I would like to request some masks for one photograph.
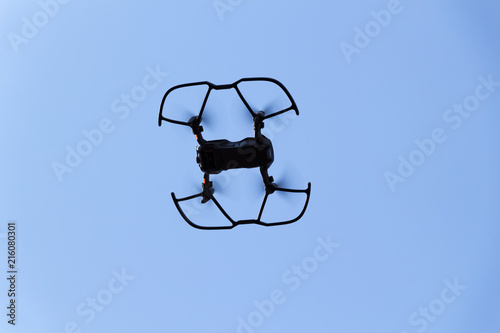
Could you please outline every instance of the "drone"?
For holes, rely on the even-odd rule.
[[[265,120],[279,115],[289,111],[294,111],[296,115],[300,115],[298,109],[290,93],[282,83],[275,79],[264,77],[252,77],[241,79],[231,84],[218,85],[205,81],[181,84],[170,88],[165,94],[161,102],[158,120],[158,125],[161,126],[163,120],[171,123],[190,127],[199,145],[196,148],[196,161],[203,174],[202,191],[196,194],[178,199],[173,191],[171,195],[176,208],[185,221],[194,228],[206,230],[231,229],[238,225],[249,224],[255,224],[265,226],[272,226],[288,224],[298,221],[305,213],[310,197],[311,183],[309,182],[306,189],[296,189],[282,188],[275,184],[273,177],[267,173],[274,160],[273,146],[270,139],[263,135],[261,131]],[[209,180],[211,176],[232,169],[239,168],[259,168],[265,188],[265,194],[256,219],[233,220],[214,196],[213,182]],[[225,139],[211,140],[205,140],[202,135],[203,129],[201,125],[206,104],[210,94],[214,90],[226,90],[234,89],[253,119],[254,136],[245,138],[239,141],[233,142]],[[276,85],[285,93],[291,104],[284,109],[268,114],[261,110],[253,110],[239,88],[239,83],[261,81],[272,83]],[[188,121],[182,121],[171,119],[164,115],[169,112],[164,110],[165,102],[171,93],[176,90],[196,86],[204,86],[208,87],[207,91],[200,109],[197,115],[190,117]],[[292,219],[284,221],[266,222],[261,219],[269,196],[277,191],[306,194],[305,203],[299,215]],[[205,226],[199,225],[190,220],[178,203],[189,200],[201,198],[201,203],[213,202],[220,211],[231,224],[220,226]]]

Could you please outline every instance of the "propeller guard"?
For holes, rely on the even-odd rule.
[[[268,197],[271,193],[267,191],[262,202],[260,210],[257,219],[235,220],[230,217],[213,195],[213,192],[207,196],[203,191],[194,195],[182,198],[177,198],[174,192],[171,193],[172,198],[176,207],[180,214],[188,224],[195,228],[205,230],[216,230],[231,229],[242,224],[256,224],[264,226],[274,226],[292,223],[297,221],[302,217],[306,210],[310,197],[311,183],[309,182],[307,188],[303,190],[291,189],[287,189],[276,187],[275,186],[274,191],[278,191],[298,193],[306,193],[306,201],[299,215],[293,219],[285,221],[273,222],[265,222],[261,220],[262,214],[264,210]],[[179,202],[194,199],[200,197],[202,198],[202,202],[207,202],[208,200],[212,200],[220,211],[232,225],[225,226],[202,226],[195,223],[187,216],[180,206]],[[206,197],[208,197],[207,201],[204,201]]]
[[[272,78],[256,77],[254,78],[243,78],[231,84],[223,85],[215,85],[206,81],[183,84],[172,87],[165,94],[161,103],[158,121],[160,127],[163,120],[169,122],[190,127],[198,143],[196,160],[204,176],[201,192],[187,197],[177,198],[172,191],[171,195],[174,203],[180,214],[189,225],[196,228],[206,230],[230,229],[241,224],[256,224],[264,226],[273,226],[293,223],[302,217],[308,205],[310,196],[311,182],[306,189],[290,189],[278,187],[273,181],[273,177],[268,175],[268,169],[274,161],[274,154],[271,141],[260,132],[264,125],[264,120],[292,110],[298,115],[299,111],[291,95],[282,83]],[[259,166],[265,187],[265,194],[258,215],[257,219],[233,220],[214,197],[213,183],[209,180],[210,174],[217,174],[228,169],[243,168],[253,168]],[[203,129],[201,125],[202,117],[211,90],[221,90],[223,89],[234,89],[253,118],[255,136],[247,138],[237,142],[231,142],[227,140],[205,140],[202,135]],[[290,106],[267,115],[262,111],[254,112],[239,89],[238,84],[249,81],[266,81],[278,85],[285,93],[290,102]],[[187,122],[171,119],[163,115],[163,110],[166,99],[173,90],[205,84],[208,88],[198,115],[190,118]],[[306,193],[305,203],[299,215],[290,220],[275,222],[265,222],[261,219],[269,196],[276,191],[299,193]],[[211,200],[231,224],[226,226],[202,226],[191,221],[180,206],[180,202],[194,199],[200,197],[203,204]]]

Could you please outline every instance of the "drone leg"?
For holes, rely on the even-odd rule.
[[[208,173],[204,173],[203,181],[202,186],[202,199],[201,203],[205,203],[212,199],[214,191],[213,186],[213,182],[209,180],[209,175]]]

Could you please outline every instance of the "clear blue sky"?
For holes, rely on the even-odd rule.
[[[353,332],[473,332],[496,333],[500,332],[500,241],[500,176],[499,140],[500,110],[500,7],[497,1],[304,1],[220,0],[171,1],[159,3],[132,1],[95,2],[43,0],[22,2],[7,0],[1,4],[0,131],[0,233],[2,270],[6,276],[6,237],[8,220],[17,220],[18,236],[17,316],[15,329],[7,323],[7,281],[0,282],[1,332],[241,332]],[[175,84],[204,80],[223,85],[248,76],[267,76],[281,80],[295,97],[301,116],[274,124],[273,139],[276,157],[271,174],[290,178],[298,188],[312,182],[312,198],[305,216],[297,223],[279,227],[241,226],[228,231],[216,232],[193,229],[182,220],[171,201],[170,192],[187,195],[197,191],[202,175],[194,161],[196,143],[189,129],[167,124],[157,127],[158,108],[164,92]],[[243,216],[255,198],[243,192],[255,184],[252,171],[231,176],[224,200]],[[247,136],[229,121],[211,134],[235,140]],[[221,94],[213,102],[220,115],[231,111],[231,103]],[[201,216],[210,209],[197,204],[195,213]],[[282,202],[273,213],[290,209]],[[71,151],[84,152],[77,158]]]

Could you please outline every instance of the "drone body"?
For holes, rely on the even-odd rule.
[[[241,168],[251,168],[263,166],[267,168],[274,162],[274,153],[271,141],[264,136],[260,140],[250,137],[237,142],[233,142],[226,140],[220,140],[206,141],[197,147],[197,155],[196,160],[200,167],[201,171],[211,174],[217,174],[225,170]]]
[[[277,80],[269,78],[243,78],[231,84],[225,85],[215,85],[207,81],[184,84],[173,87],[166,92],[161,103],[158,123],[160,127],[162,120],[173,123],[190,127],[198,143],[196,161],[204,174],[201,193],[178,199],[172,191],[171,195],[175,205],[181,215],[187,223],[196,228],[209,230],[218,229],[229,229],[241,224],[256,224],[268,226],[287,224],[299,220],[303,215],[307,207],[310,195],[310,182],[306,189],[293,189],[281,188],[276,185],[272,176],[268,176],[268,170],[274,160],[274,153],[271,141],[260,132],[264,125],[264,120],[292,110],[298,115],[299,113],[296,105],[287,89]],[[256,219],[234,220],[229,216],[219,203],[214,196],[213,184],[210,180],[210,175],[218,174],[224,171],[239,168],[259,168],[265,188],[265,195],[260,210]],[[203,128],[201,124],[202,118],[209,95],[212,90],[221,90],[223,89],[235,89],[238,95],[252,116],[253,120],[254,137],[250,137],[234,142],[223,139],[206,141],[202,136]],[[275,84],[284,91],[290,102],[290,106],[276,112],[266,115],[263,110],[254,111],[244,97],[237,84],[252,81],[263,81]],[[192,117],[186,122],[176,120],[163,116],[165,102],[172,91],[179,89],[202,85],[206,85],[208,89],[198,115]],[[261,220],[264,209],[269,195],[276,191],[306,194],[306,200],[302,210],[298,216],[291,220],[275,222],[265,222]],[[200,197],[202,204],[212,200],[224,216],[230,221],[231,225],[225,226],[201,226],[191,221],[180,207],[179,202],[195,199]]]

